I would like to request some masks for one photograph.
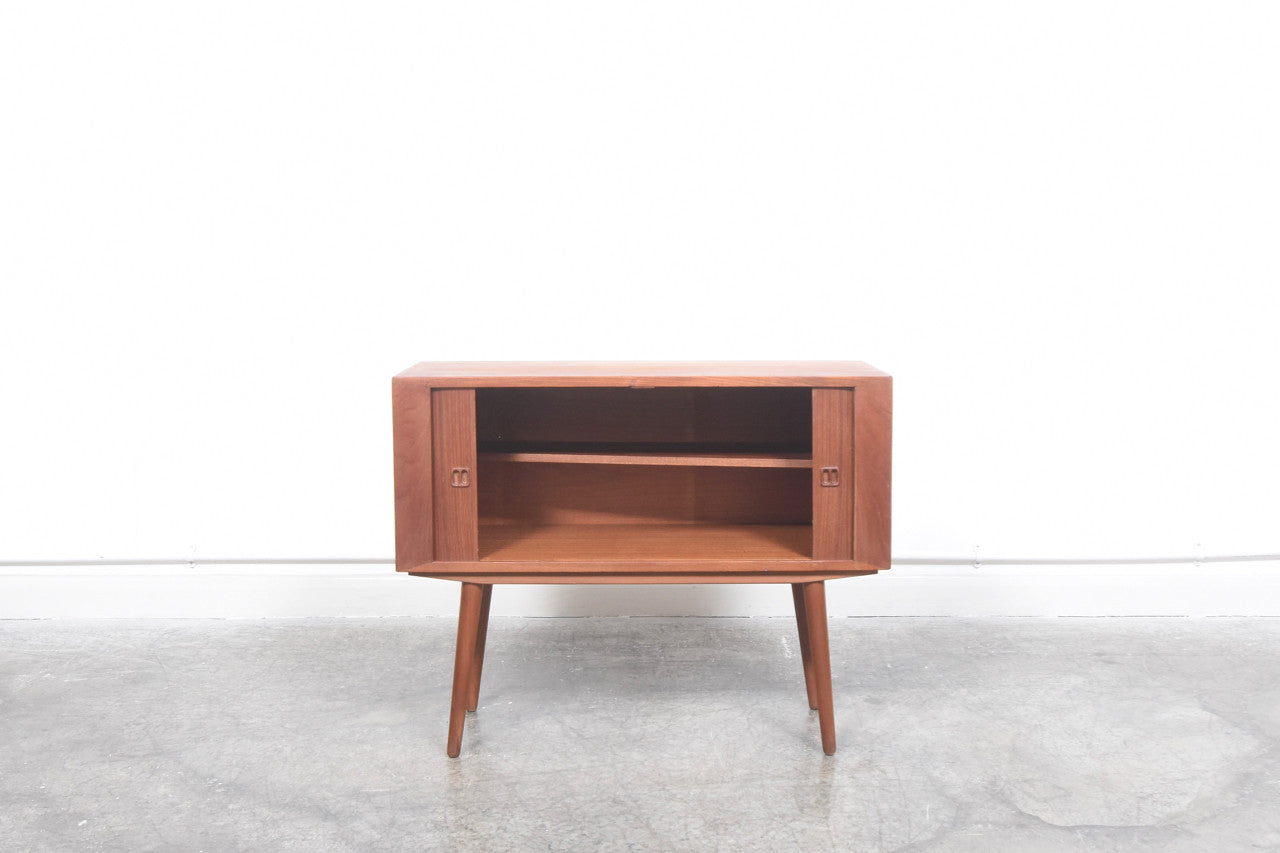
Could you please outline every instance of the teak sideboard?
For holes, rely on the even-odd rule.
[[[462,583],[447,754],[459,755],[466,712],[477,707],[492,586],[499,583],[786,583],[791,585],[809,706],[817,710],[823,750],[834,754],[835,737],[824,581],[873,573],[890,567],[892,377],[862,362],[584,363],[421,363],[393,378],[396,570]]]

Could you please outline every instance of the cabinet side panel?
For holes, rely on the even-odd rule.
[[[478,520],[476,446],[475,391],[470,389],[439,389],[432,392],[431,409],[434,457],[435,555],[437,560],[464,561],[478,561]]]
[[[392,384],[394,480],[395,506],[395,558],[397,571],[411,571],[433,559],[432,542],[433,530],[432,499],[431,388],[420,380],[394,379]]]
[[[853,554],[854,508],[854,392],[847,389],[814,389],[812,405],[813,427],[813,559],[818,560],[850,560]],[[837,469],[825,475],[824,469]]]
[[[886,377],[859,383],[854,392],[854,560],[888,570],[891,560],[891,478],[892,424],[892,379]]]

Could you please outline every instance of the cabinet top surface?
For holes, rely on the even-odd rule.
[[[636,361],[598,362],[496,362],[421,362],[399,374],[396,379],[415,379],[437,387],[476,387],[509,385],[582,386],[776,385],[815,386],[843,386],[870,379],[886,379],[889,375],[861,361],[726,361],[722,362]]]

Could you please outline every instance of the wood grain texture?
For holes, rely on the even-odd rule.
[[[407,572],[433,559],[432,464],[430,388],[422,384],[396,379],[392,384],[393,443],[395,506],[395,558],[397,570]]]
[[[739,450],[773,449],[808,450],[810,439],[810,392],[805,388],[786,387],[582,388],[515,388],[480,388],[476,394],[478,440],[486,450],[541,449],[522,445],[550,442],[591,445],[632,443],[658,450],[670,445],[703,445],[702,449]]]
[[[854,512],[853,519],[854,541],[852,557],[857,560],[885,570],[891,567],[891,478],[892,456],[892,379],[884,378],[858,385],[854,392]]]
[[[823,752],[829,756],[836,752],[833,693],[831,677],[826,604],[824,582],[804,583],[804,599],[812,668]]]
[[[854,464],[854,391],[846,389],[814,389],[813,393],[813,555],[815,559],[851,559],[853,555],[854,505],[855,499]],[[822,486],[820,472],[823,467],[837,467],[840,474],[839,486]]]
[[[814,676],[811,651],[809,643],[809,631],[804,598],[804,583],[791,583],[793,603],[797,624],[803,671],[809,708],[814,711],[818,708],[816,692],[816,680]]]
[[[481,485],[477,469],[475,430],[474,391],[462,389],[433,390],[431,406],[434,453],[435,556],[437,560],[478,560],[478,514],[477,493]],[[470,486],[457,487],[452,484],[452,471],[456,468],[467,468],[470,472]]]
[[[768,468],[812,468],[812,461],[808,454],[795,453],[785,454],[722,452],[675,454],[656,452],[609,453],[572,452],[480,452],[481,459],[500,462],[616,465],[642,465],[672,467],[745,467]]]
[[[769,560],[806,559],[810,554],[810,529],[807,525],[605,524],[569,525],[505,525],[483,525],[481,529],[480,556],[482,561],[600,561],[645,560],[679,561],[696,560]]]
[[[487,635],[487,631],[493,588],[493,584],[481,584],[482,592],[476,634],[475,649],[471,666],[467,707],[469,711],[477,710]]]
[[[477,632],[482,600],[482,586],[476,583],[464,582],[461,591],[449,724],[447,740],[447,755],[452,758],[459,756],[473,669],[473,661],[477,643]]]
[[[775,361],[677,362],[654,361],[650,362],[422,362],[404,371],[398,376],[428,380],[432,386],[473,388],[512,386],[539,387],[597,386],[646,387],[719,386],[758,387],[762,386],[849,387],[862,379],[886,376],[883,372],[863,362],[853,361],[797,362]]]
[[[431,571],[415,572],[411,576],[484,584],[705,584],[804,583],[875,574],[877,569],[848,561],[792,561],[758,560],[754,561],[684,561],[678,564],[670,561],[629,561],[590,563],[556,562],[438,562],[431,564]]]
[[[500,462],[484,456],[480,460],[479,512],[482,522],[529,524],[603,524],[696,522],[734,524],[812,524],[810,474],[805,469],[570,465],[547,465]]]

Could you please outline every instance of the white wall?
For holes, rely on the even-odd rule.
[[[1278,340],[1280,247],[1280,6],[1239,2],[881,4],[751,3],[46,3],[0,6],[0,560],[380,558],[392,554],[389,376],[415,361],[460,359],[857,358],[896,375],[895,554],[900,557],[1058,559],[1280,554]]]

